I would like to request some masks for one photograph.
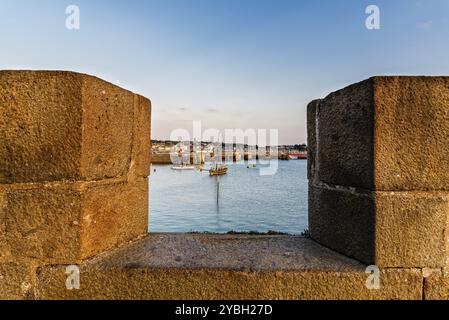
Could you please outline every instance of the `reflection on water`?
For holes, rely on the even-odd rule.
[[[214,177],[216,181],[216,187],[217,193],[216,191],[217,205],[217,213],[219,213],[219,209],[220,201],[219,203],[220,187],[220,177],[218,176],[216,177]]]
[[[238,164],[229,165],[228,174],[224,176],[210,177],[207,171],[201,173],[197,171],[173,171],[170,166],[153,166],[153,171],[150,180],[150,232],[189,232],[193,231],[222,233],[232,231],[251,231],[266,232],[271,230],[295,234],[299,234],[307,228],[307,195],[308,191],[307,170],[307,163],[303,161],[280,161],[277,174],[273,176],[260,176],[258,169],[248,169],[246,165]]]

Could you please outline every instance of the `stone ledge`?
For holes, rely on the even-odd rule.
[[[65,266],[42,266],[37,273],[36,299],[43,299],[232,299],[422,299],[423,276],[420,269],[393,269],[381,271],[381,290],[370,290],[365,286],[368,276],[365,272],[367,266],[322,247],[309,239],[287,236],[194,235],[183,234],[155,234],[112,253],[95,258],[80,266],[80,274],[81,290],[68,291],[65,286],[66,277]]]

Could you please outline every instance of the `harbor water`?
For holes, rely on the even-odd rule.
[[[308,192],[307,161],[279,161],[277,174],[269,176],[261,176],[258,169],[248,169],[246,164],[230,164],[228,174],[220,177],[210,177],[208,171],[174,171],[167,165],[153,165],[150,181],[150,232],[201,232],[226,233],[231,231],[240,232],[264,232],[273,231],[294,234],[299,234],[308,228],[308,209],[307,196]]]

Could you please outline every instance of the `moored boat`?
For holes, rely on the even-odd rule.
[[[195,166],[189,165],[176,165],[178,166],[174,166],[170,169],[175,170],[181,171],[188,170],[195,170]]]
[[[217,176],[226,175],[228,171],[228,168],[225,166],[220,166],[216,165],[215,167],[210,169],[209,172],[210,172],[210,176]]]
[[[308,159],[307,154],[308,153],[292,153],[288,155],[288,160],[306,160]]]

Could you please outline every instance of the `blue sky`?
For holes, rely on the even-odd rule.
[[[0,0],[0,69],[46,69],[71,70],[92,74],[149,97],[153,102],[153,138],[168,138],[172,130],[178,128],[192,129],[192,120],[202,120],[204,128],[279,128],[280,143],[301,143],[306,141],[306,106],[308,102],[354,82],[376,75],[404,74],[411,75],[449,75],[449,0],[443,0],[309,0],[124,0],[120,1],[92,0]],[[78,32],[65,29],[66,7],[71,4],[79,5],[81,13],[81,28]],[[365,8],[371,4],[379,5],[381,12],[381,30],[369,30],[365,28]]]

